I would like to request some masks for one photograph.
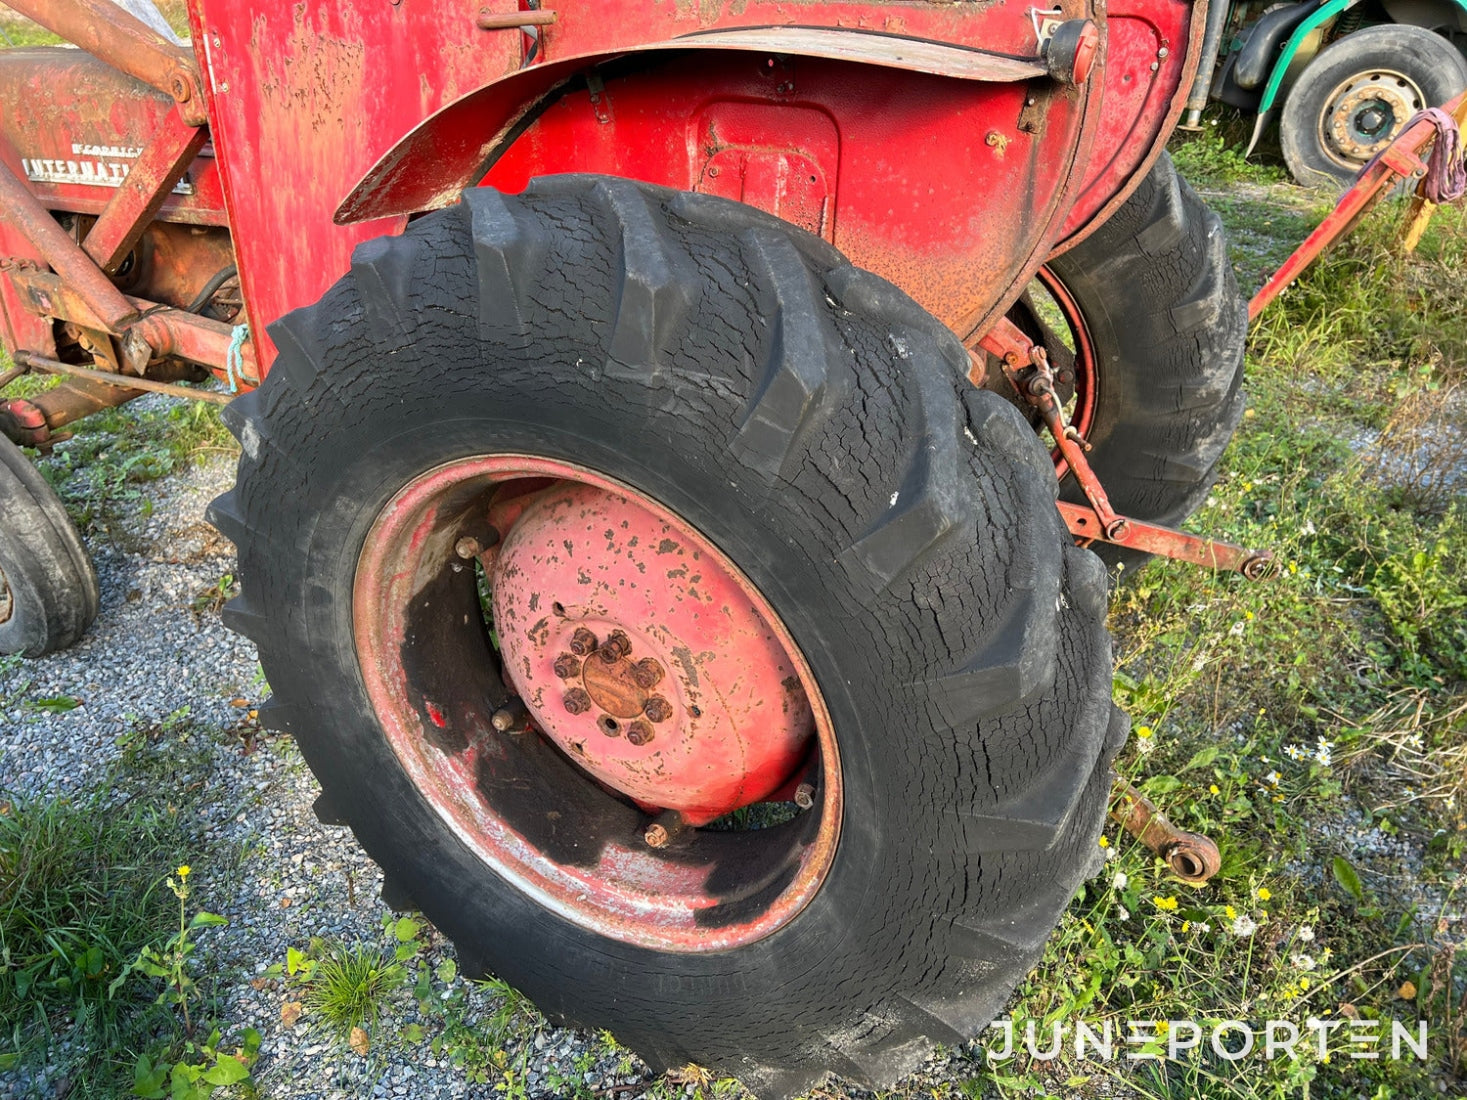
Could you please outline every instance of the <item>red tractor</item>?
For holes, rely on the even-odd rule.
[[[1169,530],[1201,501],[1238,416],[1244,316],[1221,228],[1162,153],[1195,75],[1205,6],[1177,0],[1061,0],[1052,8],[1006,3],[539,0],[189,0],[190,42],[174,39],[149,5],[101,0],[8,0],[81,48],[0,52],[0,309],[14,370],[65,375],[56,389],[1,403],[0,649],[38,654],[74,641],[96,613],[96,587],[80,539],[16,445],[46,448],[78,417],[156,389],[220,401],[242,448],[236,488],[213,504],[211,520],[238,545],[243,590],[225,619],[256,642],[274,696],[261,717],[293,735],[321,783],[320,816],[350,826],[386,875],[388,901],[419,908],[456,942],[467,973],[502,975],[555,1019],[610,1029],[656,1068],[696,1062],[736,1074],[761,1097],[795,1094],[828,1070],[878,1086],[985,1025],[1038,956],[1060,912],[1099,862],[1098,834],[1127,720],[1111,705],[1106,563],[1159,552],[1256,575],[1264,557]]]

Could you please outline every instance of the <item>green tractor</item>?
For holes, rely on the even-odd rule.
[[[1257,114],[1249,154],[1276,119],[1282,155],[1293,177],[1303,185],[1341,188],[1392,139],[1418,110],[1443,104],[1467,86],[1467,0],[1236,0],[1215,4],[1209,12],[1201,63],[1182,128],[1199,129],[1202,109],[1211,98]]]

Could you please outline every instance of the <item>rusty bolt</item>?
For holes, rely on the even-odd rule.
[[[478,540],[469,535],[459,539],[455,546],[455,552],[461,559],[471,559],[479,555],[481,548]]]
[[[602,660],[609,664],[629,655],[631,651],[630,641],[625,632],[616,629],[607,639],[597,651]]]
[[[191,99],[192,93],[191,84],[185,75],[181,73],[176,73],[172,76],[171,85],[171,93],[177,102],[186,103]]]
[[[638,687],[649,689],[655,686],[662,678],[664,674],[660,664],[652,658],[644,658],[635,664],[631,671],[632,678]]]
[[[528,718],[528,710],[521,699],[513,697],[491,715],[491,724],[498,732],[505,732],[524,725]]]
[[[652,848],[662,848],[668,843],[669,837],[668,831],[663,825],[655,823],[647,827],[643,835],[645,843]]]
[[[644,715],[653,722],[662,722],[672,718],[673,710],[671,703],[660,695],[652,695],[646,701],[643,708]]]
[[[642,746],[654,740],[654,732],[652,728],[646,721],[636,720],[630,726],[627,733],[627,741],[634,746]]]
[[[565,708],[571,715],[578,715],[584,713],[590,709],[592,702],[586,691],[580,688],[573,688],[565,693],[562,701]]]
[[[577,656],[584,656],[596,651],[598,644],[596,636],[588,628],[582,627],[576,629],[569,644],[571,652]]]
[[[802,783],[797,786],[794,796],[795,803],[802,809],[810,809],[814,803],[815,787],[809,783]]]
[[[580,673],[582,665],[580,660],[571,653],[561,653],[554,662],[553,669],[557,677],[564,679],[569,679]]]

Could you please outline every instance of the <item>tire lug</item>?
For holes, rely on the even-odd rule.
[[[529,716],[526,706],[519,697],[513,697],[491,715],[491,724],[498,732],[507,732],[525,724]]]
[[[797,786],[794,796],[794,801],[799,808],[809,810],[814,804],[815,787],[809,783],[802,783]]]
[[[593,632],[584,627],[575,629],[568,647],[574,655],[583,657],[596,651],[598,646],[598,640]]]
[[[573,688],[565,693],[562,702],[565,709],[572,715],[579,715],[589,710],[592,704],[589,695],[583,688]]]
[[[612,633],[597,651],[602,660],[609,664],[629,655],[631,651],[630,641],[625,632],[618,630]]]
[[[652,728],[646,721],[637,720],[630,724],[627,734],[627,740],[631,745],[640,747],[654,740],[654,732]]]
[[[571,653],[563,653],[554,662],[553,669],[557,677],[564,679],[572,678],[580,673],[582,665],[582,661]]]
[[[646,700],[643,709],[645,716],[653,722],[659,723],[670,719],[673,713],[672,704],[661,695],[653,695]]]
[[[654,658],[644,658],[633,666],[631,673],[633,681],[640,687],[644,689],[649,689],[655,686],[662,678],[664,674],[660,665]]]

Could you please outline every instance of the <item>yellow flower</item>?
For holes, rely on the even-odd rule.
[[[1237,915],[1236,910],[1230,905],[1225,905],[1225,916],[1230,920],[1235,919]]]
[[[1167,897],[1155,897],[1152,899],[1159,909],[1169,911],[1175,911],[1178,907],[1178,902],[1175,896],[1169,896]]]
[[[1209,792],[1214,795],[1218,795],[1220,791],[1219,787],[1215,784],[1211,784],[1209,787]]]
[[[1153,730],[1148,726],[1141,726],[1136,729],[1136,734],[1138,738],[1145,739],[1149,738],[1153,736]]]
[[[1182,932],[1185,933],[1189,931],[1192,923],[1188,920],[1184,920],[1182,927]]]
[[[1267,901],[1271,899],[1271,892],[1267,887],[1262,887],[1257,890],[1257,896],[1260,900]]]
[[[1299,989],[1304,990],[1308,988],[1310,984],[1308,977],[1302,976],[1298,979]]]
[[[191,872],[191,867],[186,864],[178,866],[176,873],[182,879],[187,879]]]
[[[1106,836],[1102,835],[1099,839],[1098,843],[1101,848],[1108,848],[1110,843]]]

